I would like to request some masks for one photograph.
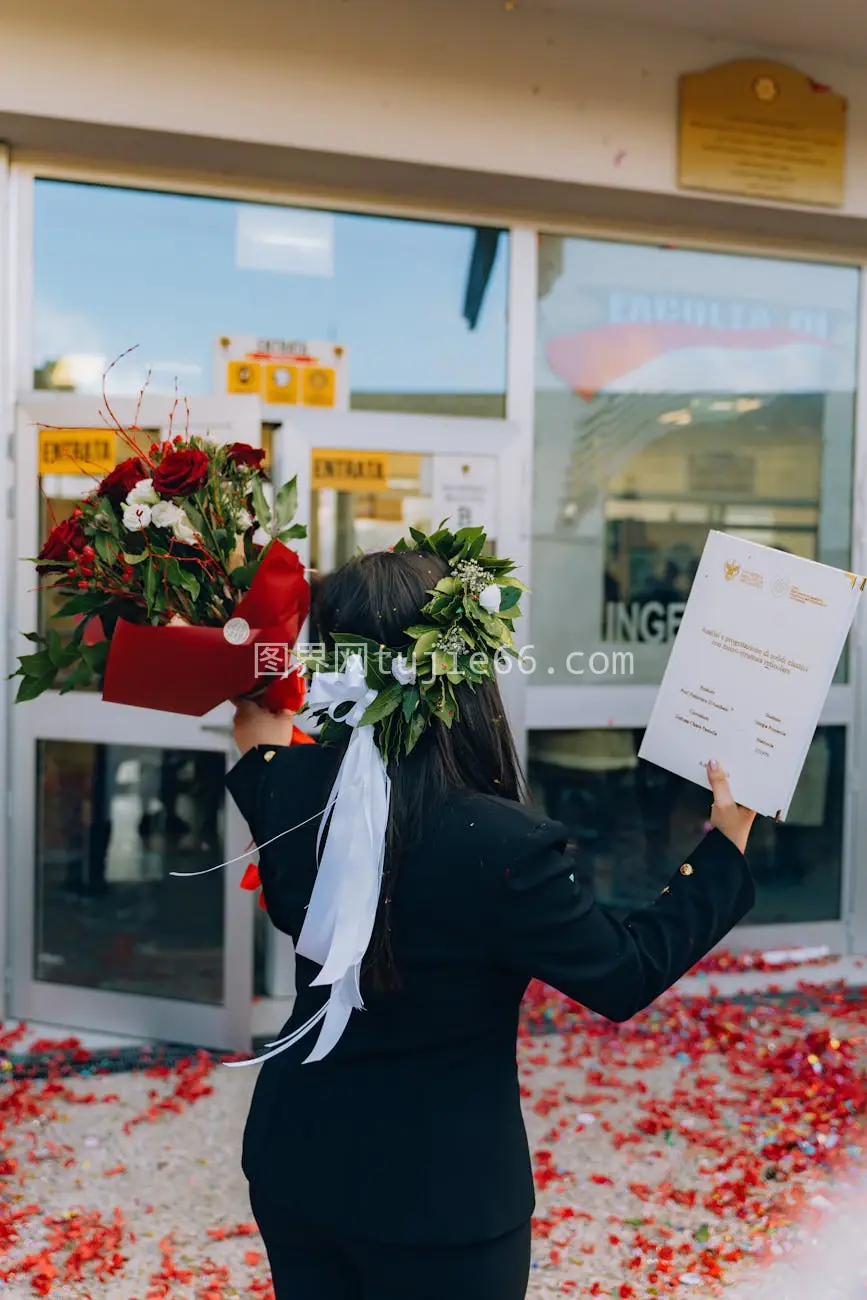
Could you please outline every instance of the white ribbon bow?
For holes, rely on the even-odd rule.
[[[315,1046],[305,1063],[323,1059],[340,1039],[353,1009],[364,1009],[360,989],[361,964],[372,937],[382,884],[390,793],[390,782],[384,762],[375,744],[373,727],[357,725],[378,692],[366,685],[363,661],[359,655],[350,655],[344,671],[314,673],[308,697],[311,712],[323,711],[352,728],[352,735],[327,802],[317,839],[318,874],[295,950],[322,967],[312,984],[332,987],[328,1002],[314,1017],[285,1038],[267,1045],[273,1050],[254,1060],[259,1063],[294,1045],[319,1022],[325,1020]]]

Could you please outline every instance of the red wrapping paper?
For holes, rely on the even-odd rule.
[[[103,700],[154,710],[201,717],[225,702],[267,688],[258,700],[263,706],[297,713],[305,697],[302,675],[294,671],[284,678],[257,676],[256,645],[294,646],[309,610],[309,589],[299,555],[276,541],[269,548],[248,590],[232,615],[249,623],[250,633],[242,646],[228,642],[221,627],[135,625],[120,619],[112,635],[103,688]]]

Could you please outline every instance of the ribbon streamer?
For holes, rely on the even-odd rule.
[[[311,1019],[283,1039],[275,1041],[265,1055],[232,1064],[236,1066],[260,1063],[294,1045],[321,1021],[322,1029],[306,1064],[323,1059],[339,1040],[354,1009],[364,1009],[360,988],[361,965],[372,936],[382,884],[390,793],[390,782],[384,762],[376,746],[372,726],[358,726],[365,712],[378,693],[366,685],[363,663],[359,655],[351,655],[343,672],[315,673],[308,698],[311,711],[327,711],[330,716],[352,728],[352,734],[325,808],[317,840],[318,873],[295,951],[322,966],[311,986],[331,986],[328,1001]]]
[[[175,871],[168,873],[174,877],[182,877],[186,878],[202,876],[245,860],[250,856],[251,849],[249,849],[242,854],[219,864],[193,872],[181,872]],[[321,817],[328,810],[323,809],[310,817],[281,832],[260,844],[256,844],[252,847],[257,852],[298,829]]]

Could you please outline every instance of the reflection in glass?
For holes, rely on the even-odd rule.
[[[534,639],[544,662],[554,666],[547,683],[573,682],[564,666],[566,653],[622,645],[634,647],[634,683],[659,682],[708,531],[714,528],[846,569],[849,564],[859,274],[854,269],[545,236],[541,247],[536,375],[533,594]],[[602,674],[586,678],[588,684],[606,681]]]
[[[590,729],[531,733],[529,739],[529,775],[534,799],[554,818],[565,823],[579,846],[584,875],[600,901],[623,913],[650,902],[667,881],[677,863],[687,858],[703,835],[710,799],[708,791],[636,758],[642,733],[629,730]],[[828,921],[840,918],[843,845],[843,798],[845,769],[845,728],[819,728],[811,746],[787,820],[783,825],[766,818],[757,818],[750,842],[750,860],[757,883],[757,904],[745,923],[750,925]]]
[[[387,453],[386,486],[373,490],[342,491],[329,488],[314,489],[311,493],[310,514],[310,564],[314,572],[324,575],[338,568],[361,550],[367,552],[385,549],[407,535],[411,526],[430,534],[447,515],[453,528],[459,526],[452,503],[442,501],[435,495],[433,454]],[[495,539],[488,538],[488,551],[495,554]],[[477,470],[486,457],[472,457]]]
[[[219,872],[188,880],[170,877],[172,871],[193,871],[223,860],[224,755],[220,752],[159,750],[150,748],[42,740],[38,749],[38,784],[34,978],[54,983],[214,1004],[223,1002],[223,881]]]
[[[136,394],[150,371],[150,391],[197,393],[224,392],[223,377],[212,374],[215,341],[219,336],[251,334],[259,338],[330,340],[347,348],[352,408],[499,417],[505,414],[508,235],[495,229],[243,203],[39,179],[35,190],[34,386],[98,393],[104,366],[135,342],[139,347],[112,376],[112,394]]]

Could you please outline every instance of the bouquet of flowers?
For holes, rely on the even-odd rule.
[[[24,634],[38,648],[19,659],[17,701],[27,701],[58,685],[61,692],[97,686],[108,701],[199,716],[229,699],[250,695],[272,709],[299,710],[304,700],[303,678],[288,661],[308,611],[309,589],[299,557],[283,543],[307,535],[303,526],[293,522],[297,501],[295,479],[276,490],[272,509],[264,492],[263,451],[242,443],[223,445],[198,436],[176,436],[118,464],[74,509],[70,518],[55,523],[35,562],[37,573],[65,600],[54,617],[78,619],[71,637],[63,638],[56,629]],[[261,653],[263,646],[272,648],[270,659]]]

